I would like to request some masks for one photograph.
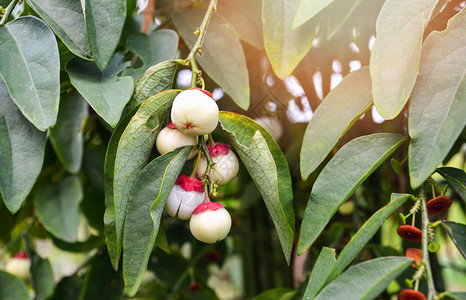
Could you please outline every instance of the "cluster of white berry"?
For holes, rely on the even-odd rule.
[[[195,165],[195,176],[180,175],[177,180],[167,200],[166,210],[170,216],[185,220],[190,219],[190,230],[194,237],[200,241],[207,243],[214,243],[224,239],[229,233],[231,226],[231,216],[221,203],[211,202],[202,180],[205,174],[217,185],[224,185],[237,175],[239,167],[238,161],[234,153],[230,150],[230,146],[210,141],[210,145],[207,148],[214,164],[213,168],[206,174],[208,163],[205,155],[198,157],[199,161]],[[161,131],[157,137],[156,146],[159,153],[164,154],[180,147],[191,145],[197,145],[199,141],[199,136],[207,136],[217,127],[219,120],[219,112],[218,107],[210,92],[197,88],[182,91],[175,97],[171,111],[171,119],[172,123],[168,123]],[[188,160],[196,156],[198,150],[193,150],[189,155]]]

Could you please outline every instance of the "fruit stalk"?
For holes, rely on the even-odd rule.
[[[426,273],[428,289],[428,300],[432,299],[436,292],[433,280],[431,266],[430,267],[429,254],[428,245],[429,241],[428,232],[429,220],[425,200],[425,196],[424,199],[421,199],[422,226],[422,247],[423,259],[422,259],[426,269]]]

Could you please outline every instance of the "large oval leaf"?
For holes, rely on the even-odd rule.
[[[449,21],[447,29],[441,32],[433,32],[426,40],[423,48],[419,76],[411,96],[409,111],[409,134],[412,138],[409,149],[409,168],[412,188],[417,188],[430,176],[442,161],[466,125],[466,67],[466,40],[463,35],[466,27],[466,11],[464,9]]]
[[[70,0],[28,0],[27,2],[37,13],[52,29],[68,48],[75,54],[83,58],[88,59],[91,57],[90,49],[86,34],[85,22],[83,9],[80,1]]]
[[[466,172],[460,169],[455,168],[451,167],[441,167],[443,168],[438,168],[437,171],[440,175],[442,175],[448,183],[460,196],[465,203],[466,203]]]
[[[302,59],[310,49],[317,32],[320,18],[316,17],[311,21],[304,24],[295,30],[291,30],[291,25],[298,8],[299,0],[263,0],[262,9],[263,34],[266,53],[269,59],[275,74],[280,78],[283,79],[290,75]]]
[[[310,276],[303,298],[307,300],[312,300],[316,295],[325,283],[325,280],[334,266],[336,262],[335,253],[335,249],[323,247],[315,263]]]
[[[60,69],[59,53],[55,36],[48,26],[41,20],[32,16],[28,16],[11,21],[4,26],[0,26],[0,74],[6,82],[11,97],[26,118],[40,130],[44,131],[55,124],[57,118],[60,87],[59,73]]]
[[[172,30],[156,30],[158,31],[153,31],[149,34],[137,33],[130,36],[127,41],[128,48],[139,56],[143,63],[142,67],[135,69],[126,69],[124,73],[125,76],[131,76],[137,81],[146,71],[150,67],[165,61],[171,60],[175,58],[178,47],[178,34]]]
[[[321,291],[314,300],[340,299],[351,300],[369,300],[374,299],[400,274],[413,263],[412,259],[405,257],[383,257],[361,263],[350,268],[334,280]]]
[[[315,111],[312,118],[308,124],[304,136],[300,156],[300,163],[301,175],[304,180],[314,171],[325,158],[335,145],[340,138],[372,105],[371,81],[368,68],[364,67],[347,75],[340,84],[329,93]]]
[[[354,259],[363,249],[383,224],[387,218],[391,216],[395,211],[409,199],[413,198],[413,196],[408,194],[391,194],[391,202],[377,211],[366,221],[351,239],[339,255],[336,263],[330,272],[328,280],[332,280],[334,276],[339,275]]]
[[[134,88],[134,82],[133,78],[126,76],[120,77],[116,75],[128,66],[125,64],[117,65],[122,57],[120,56],[115,56],[108,66],[105,72],[102,73],[96,66],[94,62],[87,61],[76,58],[69,61],[66,65],[66,70],[70,78],[72,84],[86,100],[98,115],[102,117],[107,123],[114,127],[118,124],[123,110],[125,106],[130,99]]]
[[[126,0],[81,0],[84,4],[84,10],[86,29],[88,39],[93,57],[97,66],[102,72],[106,69],[107,65],[112,57],[120,39],[126,16]]]
[[[149,68],[142,76],[138,81],[135,87],[133,95],[128,105],[128,109],[132,109],[136,106],[141,103],[148,98],[156,94],[172,87],[173,82],[177,67],[177,63],[173,61],[166,61],[157,64]]]
[[[196,57],[203,69],[235,102],[240,107],[245,110],[248,109],[250,100],[249,77],[244,54],[240,40],[233,26],[224,18],[220,15],[214,14],[209,24],[202,49],[202,55]],[[193,32],[199,27],[204,17],[205,11],[198,8],[188,8],[174,15],[174,21],[176,26],[187,45],[191,48],[195,44],[197,37]]]
[[[123,275],[128,295],[133,298],[137,291],[147,268],[147,264],[160,226],[160,220],[168,197],[174,184],[184,165],[192,147],[186,147],[183,149],[178,149],[158,157],[145,167],[139,174],[134,184],[129,202],[128,202],[123,241]]]
[[[109,141],[105,157],[104,172],[104,182],[105,202],[104,225],[107,248],[111,262],[115,270],[117,271],[121,248],[118,247],[116,232],[115,217],[115,208],[113,192],[113,185],[115,166],[115,160],[119,142],[121,137],[132,118],[139,108],[136,107],[128,113],[118,125],[115,129]]]
[[[115,158],[113,173],[113,195],[115,210],[115,220],[117,241],[118,249],[121,249],[123,238],[123,227],[126,214],[127,205],[133,185],[139,172],[146,164],[158,133],[161,129],[164,121],[168,113],[174,98],[181,91],[177,90],[167,90],[152,97],[143,102],[121,136]]]
[[[64,94],[61,99],[59,112],[56,125],[49,131],[51,143],[59,159],[67,171],[71,173],[76,173],[80,170],[83,156],[83,134],[81,131],[81,127],[84,121],[87,117],[87,111],[88,107],[86,101],[78,92]]]
[[[318,14],[321,11],[335,0],[299,0],[299,5],[297,10],[295,10],[295,14],[293,19],[292,28],[294,30],[308,21]]]
[[[31,282],[34,289],[35,296],[34,300],[45,300],[53,294],[54,288],[54,282],[52,268],[50,263],[48,259],[44,259],[37,254],[30,238],[27,234],[25,237],[26,243],[26,248],[30,258],[31,264],[30,268],[30,272]]]
[[[40,131],[31,124],[23,115],[10,97],[4,81],[0,78],[0,175],[0,189],[1,197],[7,208],[11,213],[16,213],[30,192],[42,168],[46,142],[46,133]]]
[[[337,210],[343,203],[364,181],[370,174],[374,171],[405,141],[404,137],[396,134],[380,133],[360,137],[353,140],[343,146],[324,168],[314,184],[305,212],[301,228],[298,244],[297,253],[300,255],[309,248],[325,227]]]
[[[459,223],[446,221],[441,223],[443,227],[457,247],[460,253],[466,258],[466,225]]]
[[[66,176],[56,183],[51,183],[40,187],[37,191],[33,199],[34,207],[38,218],[46,230],[56,237],[68,242],[75,242],[77,238],[78,229],[80,218],[79,204],[82,199],[82,188],[79,178],[75,176]]]
[[[6,272],[0,271],[0,299],[12,299],[31,300],[27,287],[24,282],[20,279]]]
[[[409,98],[417,77],[419,66],[425,21],[437,0],[416,0],[407,2],[402,0],[387,0],[382,8],[376,23],[376,38],[370,58],[370,68],[375,106],[380,114],[386,119],[393,119],[400,113]]]
[[[283,252],[288,263],[290,262],[292,248],[293,244],[295,221],[293,207],[293,194],[291,186],[291,177],[287,161],[276,142],[266,130],[248,117],[230,112],[220,112],[220,119],[222,128],[244,164],[261,194],[277,231]]]
[[[327,40],[331,40],[335,35],[343,26],[348,19],[364,0],[344,0],[346,1],[341,1],[332,6],[332,17],[328,19],[327,30],[326,34]]]

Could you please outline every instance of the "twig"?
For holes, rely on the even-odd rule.
[[[6,22],[8,18],[11,13],[11,12],[15,6],[17,4],[18,0],[14,0],[10,2],[10,3],[5,10],[5,12],[1,20],[0,21],[0,25],[4,25]]]
[[[426,270],[427,283],[428,287],[428,300],[431,300],[436,293],[432,275],[432,272],[429,259],[429,254],[428,245],[429,241],[428,232],[429,221],[427,211],[425,199],[421,200],[422,224],[422,246],[423,262],[425,266]]]

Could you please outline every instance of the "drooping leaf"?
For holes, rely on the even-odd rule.
[[[340,84],[329,93],[315,111],[312,118],[308,124],[304,136],[300,156],[301,177],[305,179],[314,171],[325,158],[341,137],[359,118],[363,114],[372,106],[371,82],[368,68],[364,67],[347,75]]]
[[[361,227],[351,239],[339,255],[336,263],[329,274],[327,281],[331,280],[342,272],[354,259],[363,249],[383,224],[387,218],[391,216],[395,211],[409,199],[412,198],[412,195],[406,194],[397,194],[395,193],[391,195],[391,201],[372,215]]]
[[[298,292],[298,291],[288,288],[277,288],[269,290],[268,290],[253,298],[252,300],[288,300],[293,299],[293,298]]]
[[[438,168],[437,171],[440,175],[442,175],[451,187],[458,193],[465,203],[466,203],[466,172],[460,169],[449,167],[441,167],[443,168]]]
[[[229,112],[220,112],[220,119],[222,128],[244,164],[261,194],[277,231],[283,252],[288,263],[290,260],[293,243],[295,223],[293,207],[293,193],[291,187],[291,177],[286,159],[278,145],[272,137],[265,129],[255,122],[247,117],[237,114]]]
[[[181,90],[167,90],[152,97],[143,102],[135,114],[122,134],[118,144],[118,148],[116,152],[113,171],[113,201],[115,209],[115,221],[118,252],[120,252],[123,240],[123,227],[126,214],[127,205],[133,185],[139,172],[146,164],[158,133],[162,127],[164,121],[169,111],[172,101]]]
[[[106,239],[107,249],[110,259],[115,270],[117,271],[121,248],[118,248],[115,219],[115,208],[113,192],[113,183],[115,167],[115,160],[119,142],[121,137],[132,118],[139,108],[138,105],[125,116],[115,129],[109,141],[105,157],[104,172],[104,182],[105,202],[104,225]]]
[[[123,275],[127,292],[131,297],[135,295],[140,285],[147,268],[147,263],[153,247],[157,235],[162,214],[165,206],[166,200],[190,152],[193,147],[188,147],[173,151],[158,157],[145,167],[139,174],[134,184],[127,208],[123,241]]]
[[[133,52],[139,56],[143,63],[143,66],[135,69],[129,68],[124,71],[124,76],[132,76],[136,82],[149,68],[162,62],[171,60],[175,58],[178,46],[178,35],[175,31],[168,29],[162,30],[153,31],[149,34],[137,33],[130,36],[127,41],[128,48]]]
[[[400,0],[390,0],[385,2],[380,12],[376,25],[376,38],[370,58],[370,69],[372,81],[372,88],[375,106],[384,119],[394,119],[402,110],[409,98],[418,74],[425,23],[434,5],[437,0],[417,0],[408,2]]]
[[[83,135],[81,131],[81,127],[88,114],[87,110],[88,108],[85,100],[79,93],[75,92],[73,93],[68,93],[63,95],[60,102],[60,107],[56,125],[50,129],[49,134],[50,140],[57,156],[67,171],[71,173],[76,173],[80,170],[83,156]]]
[[[123,56],[115,56],[109,64],[106,70],[102,73],[96,66],[94,62],[87,61],[76,58],[69,61],[66,65],[66,70],[70,78],[72,84],[86,100],[98,115],[102,117],[108,124],[114,127],[118,124],[123,110],[125,106],[130,99],[134,88],[134,82],[133,78],[126,76],[118,77],[117,74],[127,67],[128,63],[122,64],[118,64]]]
[[[216,13],[220,14],[228,20],[235,28],[241,40],[245,41],[258,49],[264,49],[263,41],[261,16],[262,12],[261,1],[257,0],[237,0],[235,1],[219,1]]]
[[[305,23],[310,20],[326,7],[336,0],[300,0],[298,8],[294,11],[295,15],[292,16],[292,20],[291,29],[295,30],[299,27]]]
[[[445,230],[448,234],[462,255],[466,258],[466,225],[464,224],[448,221],[444,221],[446,222],[442,222],[442,225]]]
[[[63,42],[73,53],[85,59],[91,58],[91,54],[89,44],[87,39],[83,9],[80,1],[70,0],[27,0],[28,5],[33,8],[36,13],[46,22]]]
[[[250,100],[249,77],[244,54],[238,35],[234,28],[225,18],[218,14],[214,14],[209,24],[202,48],[202,56],[197,55],[196,59],[200,64],[205,72],[231,97],[240,108],[247,110],[249,106]],[[175,14],[173,18],[176,26],[187,45],[192,49],[198,37],[193,33],[200,25],[205,13],[204,9],[194,8],[189,8]]]
[[[122,299],[122,297],[124,286],[121,272],[117,272],[113,269],[107,252],[103,251],[94,258],[91,263],[90,268],[85,277],[80,297],[81,300],[91,299],[112,300]]]
[[[316,17],[311,21],[304,24],[295,30],[291,29],[292,22],[298,9],[299,0],[263,0],[262,7],[262,15],[264,44],[266,52],[275,74],[280,78],[283,79],[290,75],[302,59],[310,49],[317,32],[320,17]]]
[[[153,66],[148,69],[141,77],[136,84],[133,95],[128,105],[128,109],[132,109],[139,104],[150,97],[158,93],[171,88],[172,86],[177,67],[177,63],[173,61],[164,61]]]
[[[303,299],[310,300],[314,299],[314,298],[325,283],[325,280],[334,266],[336,262],[335,253],[335,249],[323,247],[315,263],[313,268],[304,294]]]
[[[308,204],[307,204],[301,228],[298,244],[297,253],[301,254],[310,247],[325,227],[337,210],[344,202],[364,181],[370,174],[374,171],[405,141],[404,137],[396,134],[380,133],[360,137],[352,140],[342,147],[321,172],[313,186]]]
[[[7,208],[11,213],[16,213],[30,192],[42,168],[43,161],[46,142],[46,133],[40,131],[31,124],[23,115],[19,110],[10,97],[4,81],[0,78],[0,174],[0,189],[1,197]]]
[[[441,32],[434,32],[426,39],[422,52],[421,64],[418,79],[411,95],[408,120],[409,134],[412,138],[409,148],[409,169],[412,188],[417,188],[432,174],[446,156],[466,125],[466,98],[466,41],[463,37],[466,26],[466,10],[462,10],[449,21],[447,29]]]
[[[96,65],[103,73],[107,67],[107,65],[110,61],[119,42],[126,16],[126,0],[81,0],[84,4],[84,10],[86,29],[88,40]]]
[[[35,296],[34,300],[45,300],[49,298],[53,293],[54,289],[54,281],[52,269],[51,265],[48,259],[44,259],[37,254],[33,246],[31,239],[26,235],[26,246],[29,256],[31,263],[30,269],[31,281],[32,285],[34,289]]]
[[[12,299],[31,300],[27,287],[24,282],[20,279],[6,272],[0,271],[0,299]]]
[[[348,269],[324,288],[317,296],[315,300],[339,299],[354,300],[367,300],[374,299],[400,274],[413,263],[412,259],[405,257],[382,257],[363,262]]]
[[[341,1],[337,3],[338,7],[332,11],[332,17],[328,19],[327,30],[326,36],[327,40],[331,40],[333,37],[345,23],[353,13],[359,6],[365,0],[344,0],[346,1]]]
[[[59,74],[60,64],[57,44],[54,34],[42,20],[32,16],[18,18],[0,27],[0,73],[8,88],[11,97],[25,117],[40,130],[44,131],[55,124],[57,118],[60,86]]]
[[[101,246],[105,243],[105,238],[102,236],[98,236],[92,235],[87,239],[88,240],[71,243],[66,242],[62,240],[56,238],[52,236],[52,240],[55,246],[60,249],[69,252],[78,253],[89,252]]]
[[[58,238],[68,242],[75,242],[77,237],[79,223],[80,219],[79,204],[82,198],[82,188],[78,177],[74,176],[66,176],[56,183],[50,183],[39,188],[36,193],[33,199],[34,207],[38,218],[47,231]]]

